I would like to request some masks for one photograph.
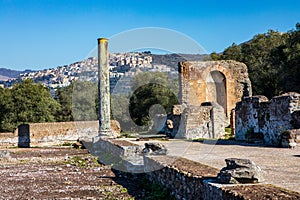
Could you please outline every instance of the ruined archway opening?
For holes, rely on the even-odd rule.
[[[224,74],[219,71],[214,70],[216,71],[212,71],[207,75],[206,80],[207,87],[206,96],[206,101],[215,102],[224,108],[224,112],[227,118],[227,97],[226,78]]]

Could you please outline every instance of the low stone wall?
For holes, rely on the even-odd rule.
[[[3,133],[0,133],[0,146],[17,146],[18,142],[18,134],[16,133],[17,131],[13,132]]]
[[[104,164],[108,165],[112,164],[114,169],[116,169],[120,171],[136,173],[144,173],[143,162],[143,158],[140,154],[142,151],[143,147],[123,140],[109,139],[102,139],[98,136],[93,142],[92,146],[88,149],[93,155],[97,156],[99,161]]]
[[[256,96],[245,98],[242,102],[237,103],[235,111],[236,121],[235,119],[236,137],[237,140],[244,140],[252,142],[255,142],[260,140],[265,143],[271,145],[279,145],[282,138],[282,133],[287,130],[299,128],[300,124],[300,94],[296,93],[286,93],[286,94],[273,98],[269,101],[266,97],[262,96]]]
[[[78,121],[74,122],[64,122],[42,123],[29,123],[29,138],[28,142],[30,141],[30,146],[41,146],[56,145],[61,144],[67,142],[73,142],[85,137],[91,138],[98,135],[98,128],[99,126],[98,121]],[[19,129],[15,129],[17,130],[13,133],[0,133],[0,146],[18,146],[18,142],[20,142],[20,135],[23,135],[23,133],[19,133]]]
[[[71,141],[76,141],[82,138],[90,138],[94,137],[98,135],[98,128],[99,126],[98,121],[80,121],[75,122],[71,122],[51,123],[35,123],[29,124],[31,145],[47,145],[54,144]]]
[[[17,146],[21,144],[24,147],[26,147],[26,143],[31,146],[44,146],[59,145],[68,142],[73,142],[86,138],[90,139],[95,137],[98,135],[99,125],[99,121],[74,121],[70,122],[62,122],[40,123],[32,123],[20,125],[13,133],[0,133],[0,146]],[[113,132],[119,134],[121,130],[120,125],[116,120],[111,120],[111,128]]]
[[[214,168],[191,161],[186,159],[166,156],[151,156],[153,157],[146,156],[144,159],[146,171],[148,171],[147,176],[151,182],[158,184],[171,191],[172,195],[174,195],[176,199],[221,199],[219,192],[216,192],[220,189],[207,181],[204,181],[217,176],[218,170]]]

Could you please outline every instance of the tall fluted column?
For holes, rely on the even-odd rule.
[[[98,101],[99,107],[99,135],[105,135],[110,136],[111,132],[110,121],[110,91],[109,74],[109,70],[108,43],[108,39],[104,38],[99,38],[98,41],[98,93],[99,103]]]

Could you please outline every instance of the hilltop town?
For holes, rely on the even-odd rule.
[[[55,90],[59,88],[68,86],[77,80],[84,81],[97,82],[98,70],[98,61],[96,57],[90,57],[80,61],[76,62],[69,65],[60,66],[56,68],[53,68],[36,71],[28,72],[20,74],[17,78],[13,78],[6,81],[2,81],[1,86],[5,88],[12,87],[16,82],[20,82],[26,79],[33,79],[35,83],[40,83],[49,88],[53,94]],[[118,89],[118,93],[123,93],[128,94],[130,91],[129,81],[138,73],[143,71],[150,72],[155,72],[157,71],[166,73],[172,77],[176,77],[177,70],[172,66],[161,64],[153,64],[152,55],[148,53],[134,52],[128,53],[109,53],[110,77],[110,81],[111,91],[113,90],[117,82],[122,78],[122,87]]]

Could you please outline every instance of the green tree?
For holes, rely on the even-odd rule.
[[[56,121],[85,121],[94,120],[98,119],[98,104],[97,85],[94,83],[83,81],[75,81],[70,85],[66,87],[57,89],[56,94],[56,100],[60,105],[60,109],[56,112]]]
[[[55,121],[54,115],[60,105],[52,98],[50,94],[49,89],[40,84],[34,84],[33,80],[28,79],[22,82],[17,84],[11,89],[6,89],[4,93],[3,97],[7,99],[1,100],[2,104],[1,106],[4,112],[1,121],[1,130],[11,131],[19,125],[23,123],[44,122],[51,122]]]
[[[15,112],[12,100],[11,90],[7,89],[0,88],[0,114],[1,112],[0,119],[0,131],[12,131],[15,127],[16,129],[15,125],[11,123],[14,119],[16,116],[16,112]]]
[[[296,23],[296,30],[290,31],[289,33],[289,37],[287,41],[287,48],[284,49],[285,60],[283,64],[284,70],[282,84],[284,84],[284,90],[287,91],[292,91],[299,92],[300,94],[300,23]]]
[[[226,48],[221,56],[221,59],[227,60],[231,59],[229,60],[234,60],[239,61],[243,60],[243,58],[242,49],[240,45],[236,45],[234,42],[230,47]]]
[[[270,98],[278,94],[282,90],[279,85],[280,79],[281,64],[275,56],[279,51],[276,51],[286,45],[286,41],[287,35],[282,33],[270,30],[265,34],[259,34],[254,37],[251,41],[242,45],[242,49],[244,57],[243,61],[249,68],[249,73],[252,84],[254,94],[263,94]]]
[[[56,92],[56,99],[57,101],[60,105],[60,109],[58,109],[58,110],[55,117],[56,119],[56,121],[73,121],[72,108],[72,97],[74,84],[72,84],[66,87],[57,89]]]
[[[79,121],[84,121],[97,120],[98,118],[98,105],[97,96],[98,98],[97,91],[97,85],[94,83],[83,81],[76,81],[74,84],[73,88],[72,99],[72,115],[74,120]]]
[[[205,61],[214,60],[221,60],[221,55],[215,52],[213,52],[209,55],[205,56],[203,60]]]
[[[218,55],[212,54],[211,53],[211,57],[215,59],[234,60],[239,61],[245,63],[248,67],[249,76],[252,83],[253,94],[255,95],[262,94],[270,98],[278,94],[283,91],[283,85],[281,84],[283,81],[283,76],[282,76],[285,71],[283,64],[285,61],[284,49],[286,48],[288,35],[290,34],[277,32],[278,31],[269,30],[267,33],[255,35],[250,41],[243,43],[239,45],[234,44],[224,50],[224,52]]]
[[[130,106],[129,108],[131,117],[137,125],[150,125],[151,121],[151,117],[149,114],[150,108],[154,105],[159,104],[164,108],[167,113],[171,111],[172,106],[179,103],[177,98],[178,90],[178,80],[173,80],[163,73],[158,72],[156,73],[143,73],[139,74],[133,79],[132,84],[132,88],[134,92],[130,99]],[[155,114],[164,113],[164,110],[156,110]]]
[[[112,116],[111,118],[116,120],[119,122],[121,127],[123,131],[128,131],[128,132],[132,131],[136,131],[131,128],[135,127],[132,120],[130,116],[129,107],[129,97],[123,94],[112,94],[111,97],[111,110]]]

